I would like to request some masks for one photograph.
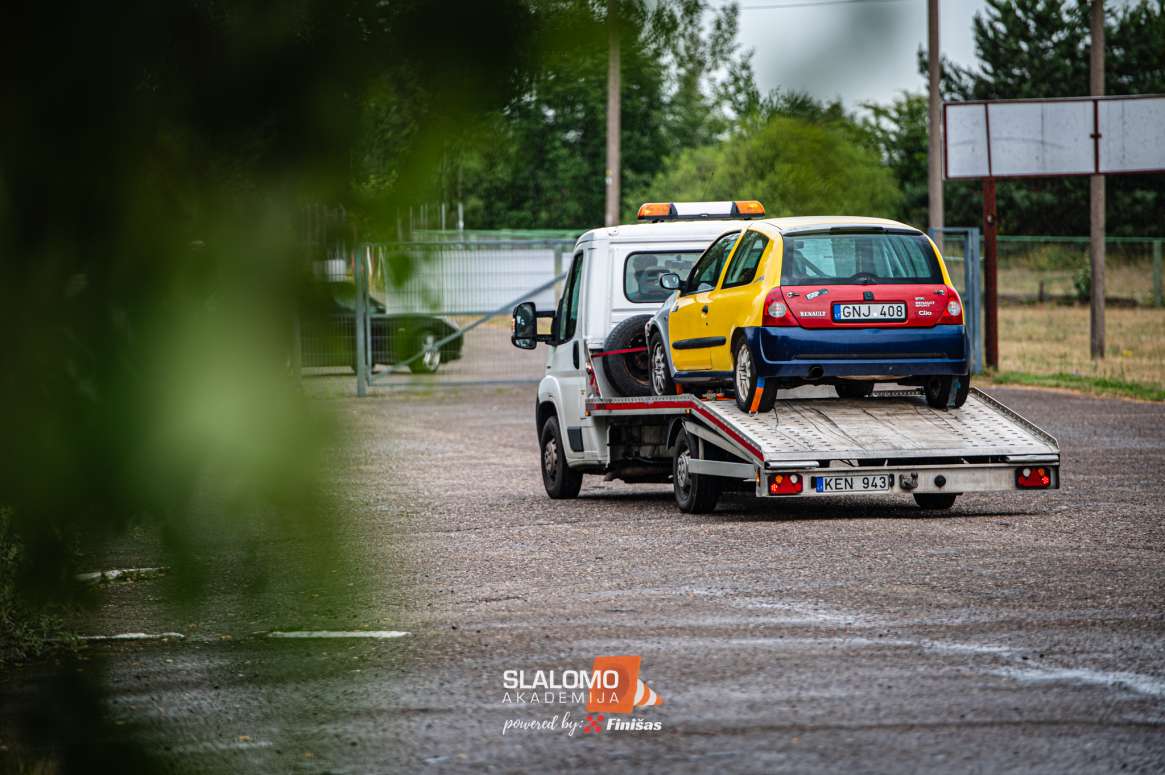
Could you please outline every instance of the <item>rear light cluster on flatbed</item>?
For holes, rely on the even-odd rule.
[[[792,495],[799,494],[803,491],[804,483],[804,479],[803,475],[796,473],[778,473],[771,475],[769,483],[769,491],[771,495]]]
[[[1042,466],[1037,467],[1024,467],[1016,470],[1016,484],[1021,489],[1046,489],[1050,487],[1052,481],[1050,468]]]

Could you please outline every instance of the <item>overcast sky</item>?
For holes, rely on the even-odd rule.
[[[763,93],[777,87],[803,90],[821,99],[841,98],[847,108],[854,109],[864,101],[887,102],[903,90],[924,92],[926,84],[918,72],[916,53],[925,43],[927,27],[926,0],[863,0],[859,2],[838,2],[834,0],[740,0],[740,39],[743,46],[754,50],[754,64],[758,85]],[[972,16],[986,5],[982,0],[940,0],[941,47],[943,54],[957,63],[967,65],[975,62],[972,29]],[[767,9],[761,6],[787,6]]]

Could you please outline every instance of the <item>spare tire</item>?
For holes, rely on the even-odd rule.
[[[619,323],[608,336],[604,345],[605,351],[638,350],[635,352],[607,355],[602,358],[604,372],[608,380],[621,395],[630,397],[651,395],[652,391],[650,378],[649,355],[646,348],[645,327],[651,316],[643,314],[633,316]]]

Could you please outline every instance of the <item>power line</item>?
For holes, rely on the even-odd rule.
[[[795,8],[808,8],[837,5],[864,4],[901,2],[905,0],[819,0],[815,2],[804,0],[798,0],[793,2],[760,4],[756,5],[739,5],[741,11],[782,9]]]

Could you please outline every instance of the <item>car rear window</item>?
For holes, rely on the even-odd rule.
[[[782,265],[782,285],[904,283],[942,283],[942,275],[935,253],[926,237],[920,234],[833,234],[785,235]]]
[[[679,251],[675,252],[637,252],[629,254],[625,262],[624,279],[624,288],[626,299],[636,303],[657,303],[665,300],[673,293],[659,286],[659,278],[663,273],[674,272],[682,278],[687,277],[692,267],[701,254],[701,251]]]

